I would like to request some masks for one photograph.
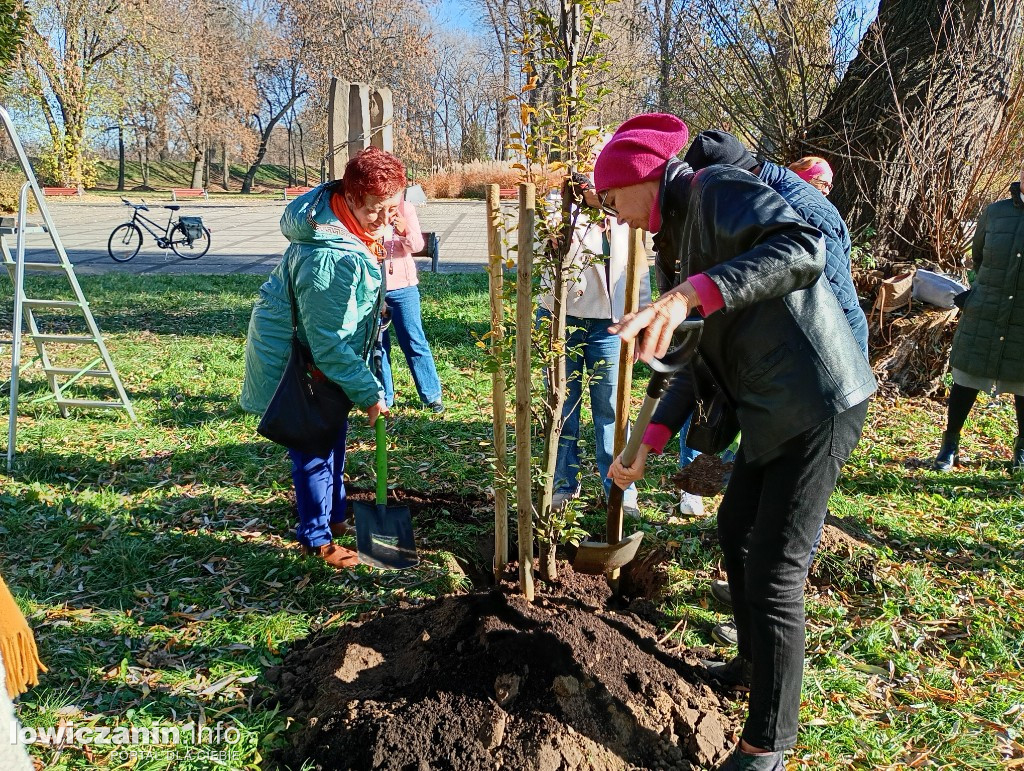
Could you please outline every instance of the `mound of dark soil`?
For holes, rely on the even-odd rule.
[[[376,769],[475,771],[482,769],[536,769],[546,771],[709,768],[726,754],[738,726],[722,699],[701,680],[697,668],[658,647],[653,628],[632,614],[595,608],[591,603],[608,597],[603,579],[576,575],[563,563],[562,573],[570,590],[540,585],[536,602],[530,605],[508,585],[488,592],[448,597],[422,605],[386,609],[371,619],[320,635],[293,649],[280,667],[267,673],[283,710],[296,719],[290,746],[276,758],[281,768]]]

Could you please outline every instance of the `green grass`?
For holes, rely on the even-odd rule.
[[[417,534],[428,543],[421,568],[403,575],[357,570],[340,575],[299,556],[292,538],[291,484],[285,452],[256,436],[256,419],[238,409],[245,329],[260,277],[138,277],[110,274],[80,279],[141,420],[136,427],[122,414],[82,412],[60,419],[39,369],[24,369],[16,470],[0,484],[0,549],[3,573],[33,625],[49,674],[20,701],[19,714],[27,726],[55,726],[61,719],[107,727],[225,723],[240,729],[238,744],[208,743],[202,751],[229,751],[217,759],[197,752],[130,759],[101,748],[37,749],[49,768],[259,768],[288,722],[262,701],[263,672],[309,631],[353,619],[366,610],[407,599],[431,597],[466,585],[449,555],[471,560],[489,531],[491,511],[431,520]],[[791,768],[1003,768],[1007,758],[1020,758],[1024,691],[1019,684],[1024,648],[1024,571],[1022,565],[1024,494],[1004,468],[1014,428],[1008,404],[980,403],[963,442],[970,465],[954,474],[935,474],[910,461],[933,456],[942,422],[941,404],[878,399],[871,410],[864,438],[832,499],[833,513],[878,539],[880,559],[870,586],[850,576],[808,596],[808,653],[800,742]],[[488,327],[486,280],[479,275],[423,276],[424,320],[436,356],[450,411],[442,418],[420,410],[404,361],[395,365],[399,397],[390,432],[393,486],[481,498],[491,483],[489,384],[474,339]],[[676,639],[690,646],[708,646],[708,629],[726,617],[709,596],[708,582],[719,575],[714,521],[670,518],[675,496],[665,490],[673,459],[655,459],[641,490],[648,538],[673,550],[670,592],[662,603],[663,633],[687,617]],[[347,471],[355,487],[370,487],[373,437],[361,419],[354,420]],[[597,531],[603,523],[596,472],[586,478],[586,525]],[[54,284],[34,278],[28,294],[56,295]],[[74,330],[73,320],[56,315],[54,326]],[[636,404],[646,377],[637,367]],[[101,395],[102,388],[82,386],[82,395]]]
[[[193,164],[189,161],[154,161],[149,164],[149,185],[159,190],[172,188],[191,187]],[[258,170],[253,184],[255,192],[270,190],[280,195],[280,190],[289,185],[288,166],[272,164],[262,164]],[[118,172],[118,161],[114,159],[97,161],[98,177],[94,188],[112,190],[117,186]],[[128,190],[142,184],[142,167],[139,161],[126,160],[125,168],[126,186]],[[248,170],[248,164],[229,164],[231,190],[238,192]],[[222,191],[222,166],[218,163],[210,165],[212,181],[209,186],[211,194]],[[307,173],[311,185],[319,184],[320,168],[308,167]],[[297,184],[301,185],[303,181],[301,169],[296,169]]]

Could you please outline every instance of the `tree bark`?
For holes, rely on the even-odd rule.
[[[228,152],[227,147],[227,143],[226,141],[222,143],[222,186],[225,191],[230,191],[230,169]]]
[[[954,256],[949,234],[959,232],[960,220],[970,217],[970,189],[991,153],[993,139],[1013,101],[1024,41],[1024,0],[882,0],[876,21],[871,24],[848,71],[818,119],[809,125],[802,143],[804,152],[837,160],[833,202],[845,214],[853,232],[875,231],[875,255],[883,259],[933,260],[946,265]]]
[[[203,163],[205,155],[199,147],[193,147],[193,165],[190,188],[202,188]]]

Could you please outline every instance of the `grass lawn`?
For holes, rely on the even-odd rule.
[[[0,569],[33,626],[49,673],[20,702],[19,715],[27,726],[125,727],[206,725],[223,733],[170,752],[149,747],[136,757],[110,746],[35,748],[50,769],[259,768],[287,726],[285,718],[261,700],[262,672],[311,630],[345,622],[376,606],[460,590],[467,586],[449,556],[473,557],[476,539],[491,529],[492,512],[432,522],[418,533],[430,543],[418,570],[396,575],[359,569],[339,575],[299,555],[292,536],[291,483],[285,452],[256,436],[256,419],[238,409],[245,329],[260,277],[142,277],[113,274],[80,279],[141,421],[136,427],[120,412],[82,412],[60,419],[39,369],[24,370],[16,468],[0,487]],[[1015,429],[1007,402],[980,402],[963,441],[969,465],[952,475],[930,472],[912,462],[934,454],[942,421],[940,404],[876,398],[862,442],[832,499],[832,512],[877,540],[881,558],[870,578],[836,566],[833,586],[808,596],[808,650],[800,740],[789,768],[925,768],[988,769],[1024,766],[1022,656],[1024,645],[1023,494],[1004,468]],[[400,397],[389,433],[394,486],[480,498],[491,484],[489,384],[473,337],[486,331],[488,310],[484,275],[423,275],[424,319],[446,391],[448,413],[440,418],[420,409],[404,361],[395,366]],[[669,458],[655,460],[641,491],[649,543],[661,542],[674,553],[671,590],[662,607],[666,632],[685,616],[681,641],[690,646],[709,645],[708,629],[726,618],[709,596],[708,581],[719,576],[713,519],[683,521],[671,516],[675,496],[662,490],[674,466]],[[372,433],[360,417],[351,433],[348,473],[357,488],[372,485]],[[596,504],[583,522],[597,530],[604,520]],[[596,501],[599,481],[592,473],[584,491]],[[646,378],[637,367],[636,405]]]

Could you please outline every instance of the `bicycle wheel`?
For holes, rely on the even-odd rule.
[[[133,223],[129,222],[120,225],[114,229],[108,240],[108,254],[114,261],[125,262],[130,260],[136,256],[141,247],[143,236],[139,227]]]
[[[187,260],[192,260],[200,258],[208,252],[211,242],[210,231],[204,226],[202,230],[202,235],[195,239],[189,239],[183,225],[179,223],[171,230],[170,244],[173,251],[180,257]]]

